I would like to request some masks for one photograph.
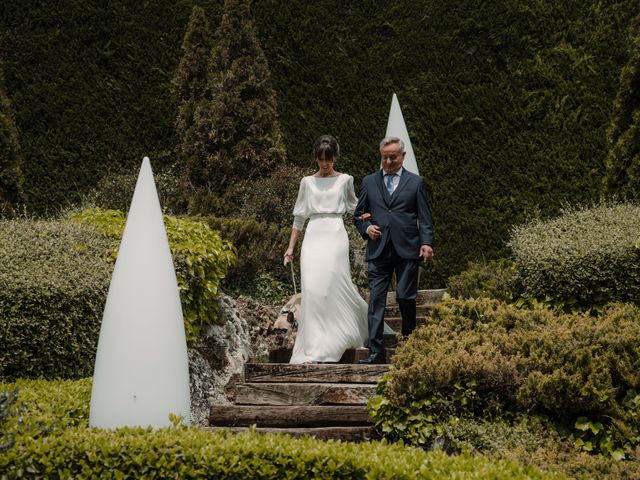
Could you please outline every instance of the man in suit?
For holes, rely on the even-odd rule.
[[[428,204],[426,187],[423,178],[403,168],[405,153],[403,140],[395,137],[387,137],[380,142],[381,170],[367,176],[363,180],[354,216],[356,225],[361,235],[367,240],[368,284],[370,294],[368,312],[369,346],[370,356],[358,363],[370,364],[385,363],[382,341],[387,294],[393,273],[396,273],[396,296],[402,318],[402,335],[409,335],[416,327],[416,298],[417,294],[419,261],[425,262],[433,257],[433,224]]]

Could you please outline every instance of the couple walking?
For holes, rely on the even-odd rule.
[[[402,318],[402,335],[409,335],[415,327],[419,261],[428,261],[433,255],[433,226],[423,179],[402,167],[405,155],[403,141],[395,137],[387,137],[380,143],[381,169],[363,179],[359,198],[355,195],[353,177],[333,170],[339,155],[339,145],[334,137],[324,134],[314,144],[314,158],[319,168],[316,174],[302,178],[293,214],[294,220],[289,245],[284,255],[285,263],[291,261],[296,243],[305,221],[309,219],[301,250],[301,281],[302,299],[298,333],[290,363],[338,362],[347,348],[359,348],[368,343],[370,355],[359,363],[385,363],[382,341],[387,294],[394,271],[397,279],[396,295]],[[367,248],[369,305],[362,299],[351,279],[348,240],[342,217],[345,212],[354,212],[354,221],[360,233],[368,242]]]

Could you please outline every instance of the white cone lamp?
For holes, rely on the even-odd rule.
[[[404,120],[396,94],[394,92],[392,99],[390,111],[388,119],[387,127],[385,136],[393,136],[402,139],[405,144],[405,150],[406,154],[404,160],[403,167],[414,174],[419,175],[419,172],[415,156]]]
[[[187,350],[181,305],[175,272],[149,158],[145,156],[141,167],[113,273],[104,311],[96,358],[92,390],[89,422],[91,427],[110,428],[137,426],[158,428],[171,425],[169,417],[171,413],[181,416],[185,425],[190,423],[190,395]]]

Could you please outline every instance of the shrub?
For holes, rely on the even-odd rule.
[[[622,304],[609,306],[601,317],[563,314],[544,309],[524,310],[493,300],[450,300],[433,308],[429,324],[419,329],[399,347],[394,357],[394,368],[380,387],[381,396],[371,399],[371,412],[378,426],[391,438],[401,438],[416,444],[430,443],[437,435],[437,424],[447,422],[451,417],[505,415],[520,412],[533,412],[550,418],[573,431],[576,443],[586,448],[617,456],[640,441],[640,419],[635,411],[640,399],[640,308]]]
[[[451,457],[439,452],[427,453],[415,448],[378,443],[364,444],[319,441],[312,438],[294,439],[286,435],[258,434],[254,430],[237,436],[226,430],[214,431],[179,426],[161,429],[127,428],[108,430],[87,428],[90,381],[84,380],[78,382],[19,382],[20,402],[25,409],[23,425],[17,428],[16,445],[0,454],[0,470],[5,478],[93,477],[98,478],[137,478],[141,476],[156,478],[247,478],[266,479],[347,478],[414,479],[477,478],[514,479],[560,478],[557,474],[547,473],[509,461],[490,461],[483,457],[474,458],[468,455]],[[0,389],[15,387],[0,384]]]
[[[97,186],[88,192],[83,198],[82,204],[87,207],[97,207],[104,210],[119,210],[127,213],[130,206],[139,173],[139,164],[132,170],[113,171],[101,178]],[[165,213],[179,214],[186,212],[186,202],[181,187],[181,171],[176,165],[154,173],[154,179],[161,205]]]
[[[237,285],[247,282],[253,282],[258,273],[267,272],[284,281],[289,277],[289,269],[283,267],[283,255],[289,240],[291,228],[281,228],[273,224],[245,218],[224,218],[207,216],[202,218],[213,230],[218,231],[223,238],[236,246],[238,253],[238,260],[235,266],[230,269],[226,284]]]
[[[629,33],[628,47],[629,59],[620,74],[619,88],[617,96],[614,102],[614,112],[608,132],[608,137],[610,148],[608,156],[605,162],[606,168],[604,180],[605,188],[609,194],[628,200],[640,200],[640,96],[638,92],[640,85],[640,16],[633,21]]]
[[[14,215],[16,207],[23,199],[23,181],[22,168],[23,160],[18,138],[18,134],[10,102],[4,88],[3,64],[0,58],[0,217]]]
[[[106,259],[113,243],[89,227],[68,221],[51,221],[16,219],[0,221],[0,330],[2,334],[2,346],[0,350],[0,377],[6,378],[43,376],[76,378],[91,375],[102,315],[113,264]]]
[[[236,251],[232,244],[221,239],[219,235],[202,222],[164,215],[164,220],[170,247],[174,258],[176,274],[184,318],[187,341],[191,343],[198,338],[202,327],[216,323],[219,308],[217,300],[220,282],[226,275],[228,270],[236,261]],[[125,216],[123,212],[112,210],[90,209],[71,214],[72,219],[93,226],[103,233],[107,234],[115,241],[119,241],[124,230]]]
[[[204,150],[203,155],[198,152],[187,159],[187,173],[189,184],[198,194],[221,193],[238,181],[257,178],[273,170],[286,157],[277,112],[277,102],[267,61],[255,31],[248,0],[225,0],[221,22],[214,36],[214,45],[211,53],[205,90],[209,98],[198,104],[193,115],[196,144],[201,144]]]
[[[453,298],[476,298],[485,297],[507,302],[511,301],[516,297],[519,288],[516,264],[510,259],[500,259],[487,262],[470,262],[466,270],[457,275],[450,277],[447,281],[447,291]]]
[[[610,301],[630,301],[640,304],[640,251],[634,247],[640,227],[640,207],[632,204],[603,204],[587,208],[566,208],[561,216],[550,220],[537,219],[513,229],[509,245],[513,251],[523,286],[525,296],[548,301],[553,304],[574,306],[585,309],[604,304]]]

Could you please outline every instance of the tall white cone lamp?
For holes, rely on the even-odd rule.
[[[127,219],[104,310],[96,358],[90,408],[90,427],[113,428],[128,426],[137,426],[158,428],[171,425],[169,414],[181,415],[185,424],[190,423],[190,397],[187,350],[181,305],[175,272],[149,158],[144,157]]]
[[[405,144],[405,151],[406,153],[403,165],[404,168],[413,173],[419,175],[419,172],[415,156],[404,120],[396,94],[394,92],[392,99],[385,136],[394,136],[403,140]]]

